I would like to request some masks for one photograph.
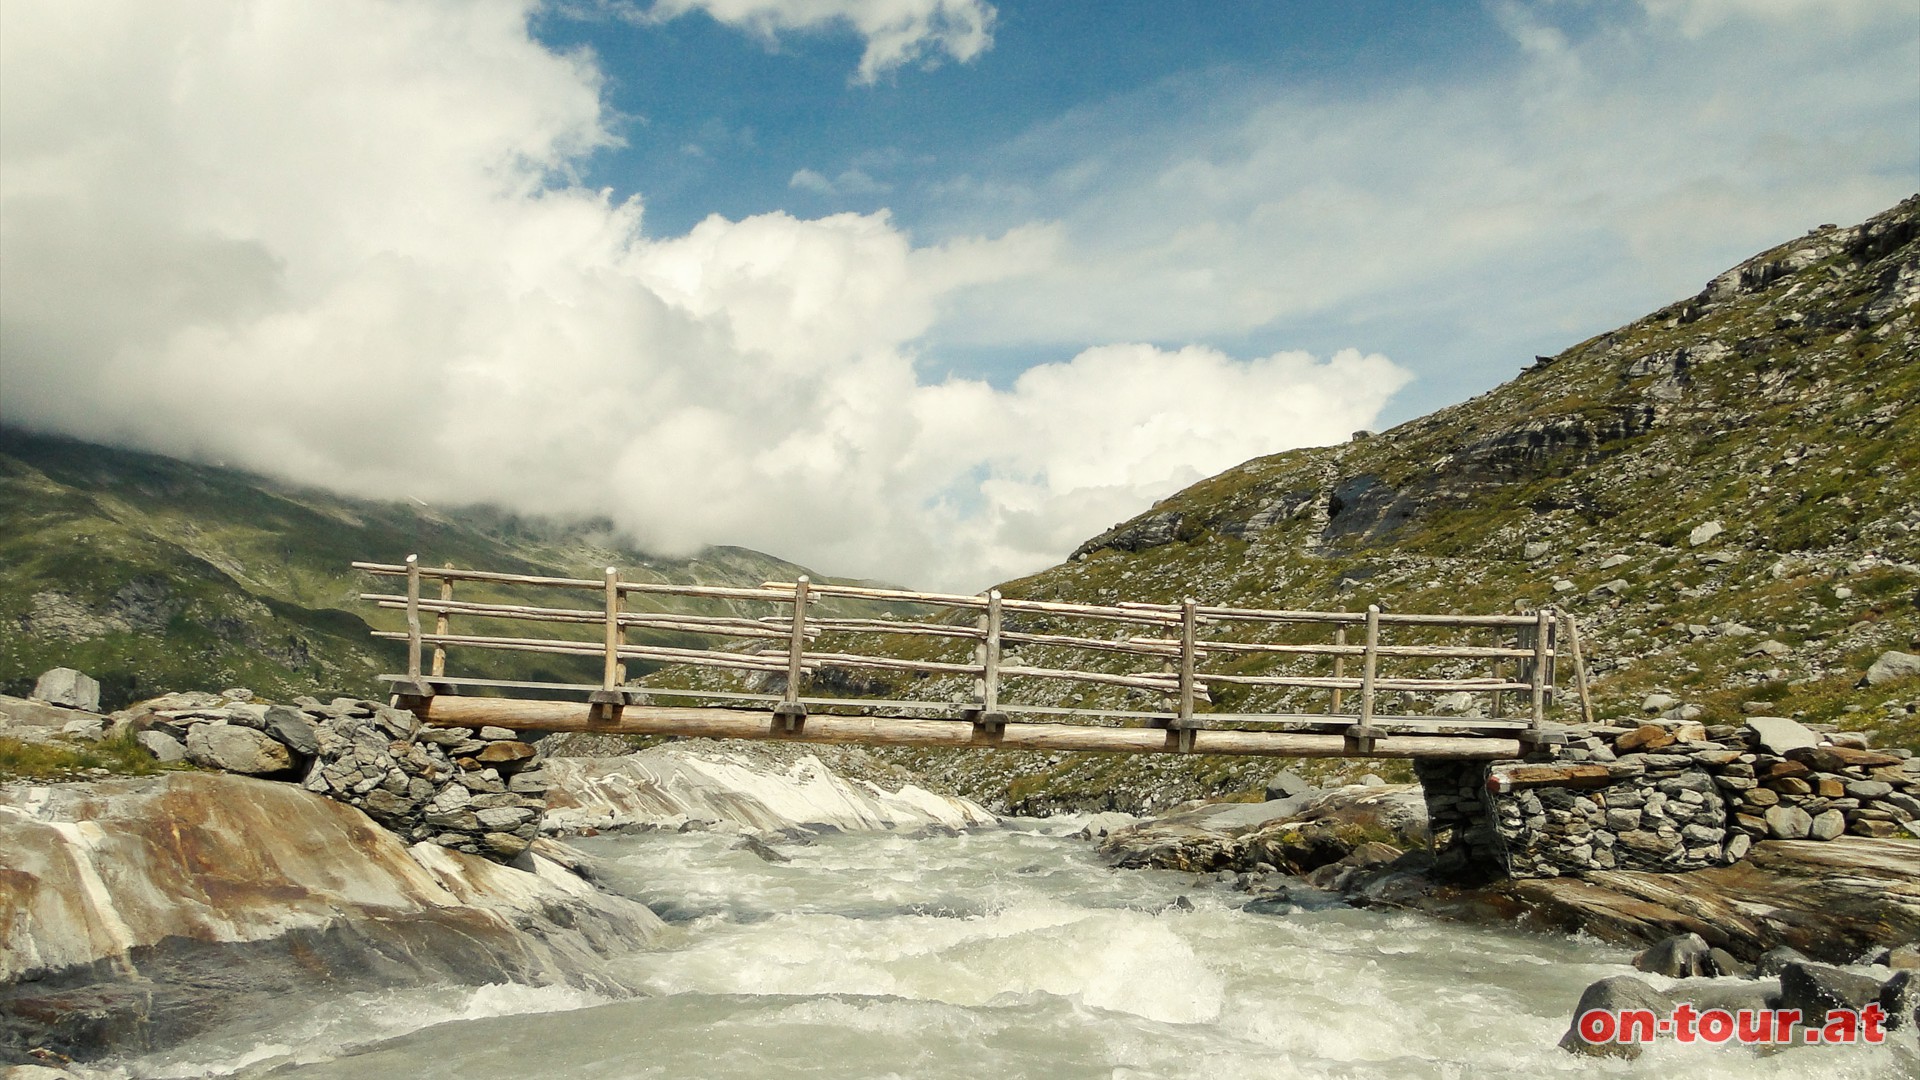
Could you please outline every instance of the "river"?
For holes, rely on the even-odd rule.
[[[120,1076],[448,1077],[462,1080],[649,1077],[1018,1078],[1530,1078],[1554,1075],[1716,1078],[1887,1078],[1920,1075],[1911,1032],[1885,1047],[1799,1048],[1766,1056],[1738,1048],[1658,1043],[1636,1062],[1582,1058],[1556,1048],[1582,987],[1625,970],[1631,951],[1575,939],[1446,925],[1421,916],[1361,911],[1324,901],[1246,912],[1245,895],[1183,873],[1109,870],[1064,817],[951,836],[843,835],[778,846],[790,863],[767,862],[720,833],[644,834],[579,842],[606,863],[610,885],[649,904],[674,926],[657,948],[616,959],[617,971],[647,993],[620,1001],[560,988],[450,987],[314,998],[157,1055],[111,1063]]]

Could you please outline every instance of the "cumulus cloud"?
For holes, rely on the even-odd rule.
[[[592,61],[550,53],[528,38],[526,3],[248,3],[197,9],[129,0],[113,8],[8,3],[0,36],[0,419],[229,463],[360,494],[454,503],[491,500],[532,512],[608,515],[656,549],[741,543],[838,572],[967,589],[1048,564],[1079,540],[1181,484],[1255,454],[1336,438],[1369,423],[1406,374],[1380,356],[1279,354],[1240,361],[1209,349],[1108,345],[1032,369],[1006,390],[969,380],[925,381],[916,349],[957,293],[1058,261],[1061,230],[1044,224],[918,245],[885,214],[707,219],[682,237],[648,237],[639,200],[620,202],[571,182],[569,167],[607,140]]]
[[[783,32],[817,30],[830,27],[850,28],[867,42],[854,80],[869,84],[886,74],[914,62],[934,63],[942,55],[963,63],[973,59],[991,46],[996,9],[981,0],[655,0],[644,16],[656,19],[673,18],[698,10],[725,24],[747,29],[770,41]]]
[[[1538,351],[1554,350],[1691,291],[1730,263],[1818,223],[1856,221],[1909,195],[1919,179],[1920,17],[1910,0],[1645,0],[1644,7],[1515,1],[1490,5],[1512,43],[1472,72],[1385,77],[1339,88],[1205,76],[1171,81],[1045,122],[940,185],[928,213],[973,231],[1003,220],[1051,219],[1059,224],[1057,261],[1016,282],[989,283],[959,300],[934,341],[999,349],[1084,341],[1099,335],[1159,340],[1364,340],[1423,368],[1424,408],[1482,389]]]

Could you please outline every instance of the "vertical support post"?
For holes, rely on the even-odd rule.
[[[1366,614],[1366,632],[1361,675],[1359,722],[1346,730],[1346,748],[1350,754],[1369,754],[1374,748],[1377,732],[1372,725],[1376,702],[1375,686],[1379,643],[1379,622],[1380,610],[1378,605],[1369,605]]]
[[[624,633],[620,618],[622,606],[622,594],[617,567],[606,567],[603,574],[604,588],[604,642],[602,684],[600,689],[589,694],[589,720],[610,723],[618,718],[626,703],[625,691],[620,688],[625,676],[624,664],[620,661],[620,649],[624,642]]]
[[[408,639],[408,679],[417,687],[421,680],[422,670],[422,633],[419,606],[421,586],[421,580],[417,554],[410,554],[405,561],[407,577],[406,609],[406,620]]]
[[[1504,717],[1505,695],[1503,691],[1495,690],[1491,692],[1490,718],[1498,719]],[[1498,659],[1488,661],[1488,676],[1491,681],[1505,681],[1502,661]],[[1516,647],[1520,642],[1520,634],[1516,630],[1515,639]],[[1501,635],[1496,630],[1495,639],[1497,646]]]
[[[1191,752],[1195,726],[1196,674],[1197,601],[1191,597],[1183,598],[1181,609],[1181,637],[1178,678],[1177,718],[1173,726],[1178,733],[1176,737],[1177,748],[1180,753]]]
[[[1543,607],[1537,611],[1533,645],[1534,651],[1530,675],[1530,732],[1537,735],[1543,729],[1546,703],[1550,635],[1553,618],[1552,608]]]
[[[987,602],[987,606],[981,608],[976,620],[976,627],[980,635],[974,646],[974,665],[981,670],[974,680],[975,706],[962,712],[984,712],[987,707],[987,672],[989,651],[987,642],[990,635],[990,615],[991,599],[984,594],[980,594]]]
[[[604,569],[604,602],[605,606],[603,675],[602,690],[615,691],[622,681],[619,651],[622,637],[619,617],[621,609],[621,595],[617,568],[609,566]]]
[[[998,700],[1002,651],[1002,593],[997,589],[989,592],[986,619],[982,690],[982,704],[984,714],[994,714],[999,712]]]
[[[1571,652],[1577,689],[1581,707],[1582,721],[1592,726],[1595,722],[1581,642],[1576,617],[1568,613],[1562,613],[1565,624],[1565,635]]]
[[[976,662],[980,665],[980,675],[976,682],[977,704],[967,711],[977,732],[996,738],[1004,731],[1008,716],[999,709],[1000,669],[1003,650],[1002,632],[1003,628],[1002,594],[998,589],[986,593],[986,606],[977,623],[984,634],[975,651]]]
[[[442,676],[446,673],[447,651],[444,643],[436,643],[433,649],[431,667],[431,674],[436,677]],[[437,613],[435,623],[435,636],[445,637],[450,631],[450,614],[443,610]],[[453,578],[442,576],[440,584],[439,596],[443,603],[453,600]],[[443,569],[452,570],[453,566],[449,563]]]
[[[1337,686],[1331,691],[1331,713],[1338,716],[1342,713],[1344,690]],[[1345,678],[1345,655],[1336,652],[1333,663],[1333,678],[1338,679]],[[1336,626],[1334,643],[1337,648],[1344,648],[1347,644],[1347,628],[1343,623]]]
[[[806,636],[805,621],[810,589],[810,578],[802,575],[795,581],[786,689],[782,700],[773,710],[774,717],[783,722],[786,732],[792,733],[798,730],[806,715],[806,709],[799,701]]]

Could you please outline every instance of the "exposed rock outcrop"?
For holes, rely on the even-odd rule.
[[[1180,808],[1168,814],[1109,832],[1100,846],[1101,853],[1122,867],[1244,873],[1282,870],[1303,875],[1346,858],[1357,848],[1375,837],[1391,837],[1402,848],[1425,845],[1426,836],[1425,806],[1418,788],[1412,785],[1350,786],[1323,792],[1313,791],[1263,803],[1206,803]]]
[[[512,868],[432,844],[408,845],[360,811],[287,784],[218,774],[178,773],[84,784],[0,788],[0,963],[0,1047],[42,1047],[77,1057],[167,1045],[283,994],[315,986],[389,986],[432,981],[566,983],[619,992],[626,990],[602,957],[648,944],[662,924],[645,906],[599,891],[555,862],[529,851]]]
[[[1473,922],[1514,923],[1537,929],[1586,934],[1617,943],[1654,943],[1677,934],[1695,933],[1712,946],[1748,961],[1784,945],[1818,960],[1849,962],[1882,947],[1920,940],[1920,845],[1900,840],[1844,837],[1831,841],[1764,841],[1739,863],[1681,873],[1600,870],[1575,877],[1507,881],[1481,887],[1440,886],[1421,874],[1387,872],[1354,884],[1353,897],[1360,904],[1400,907]]]

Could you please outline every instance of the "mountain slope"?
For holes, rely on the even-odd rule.
[[[100,679],[108,707],[170,689],[248,686],[273,696],[378,692],[371,676],[403,665],[400,647],[369,638],[370,622],[398,629],[396,613],[381,613],[356,598],[363,591],[394,591],[394,583],[349,570],[355,559],[397,562],[416,551],[429,563],[525,573],[597,577],[604,566],[620,566],[629,579],[738,585],[793,577],[806,569],[744,548],[712,548],[686,559],[663,559],[630,549],[603,523],[568,524],[520,517],[487,508],[448,510],[344,498],[231,470],[0,428],[0,692],[23,694],[40,671],[59,665],[78,667]],[[504,678],[595,678],[594,672],[569,667],[565,658],[495,653],[486,656],[486,674]],[[487,599],[486,590],[462,591],[463,598]]]
[[[1357,609],[1375,601],[1398,611],[1504,611],[1518,605],[1555,603],[1579,616],[1593,661],[1602,716],[1636,715],[1646,694],[1664,690],[1723,719],[1740,715],[1740,705],[1889,728],[1889,734],[1919,746],[1907,699],[1920,696],[1911,683],[1857,692],[1853,686],[1878,651],[1914,646],[1920,610],[1920,196],[1854,228],[1822,227],[1719,275],[1698,295],[1534,364],[1501,388],[1378,435],[1256,459],[1189,488],[1084,544],[1067,563],[1005,587],[1011,595],[1084,600],[1196,598],[1220,604]]]

